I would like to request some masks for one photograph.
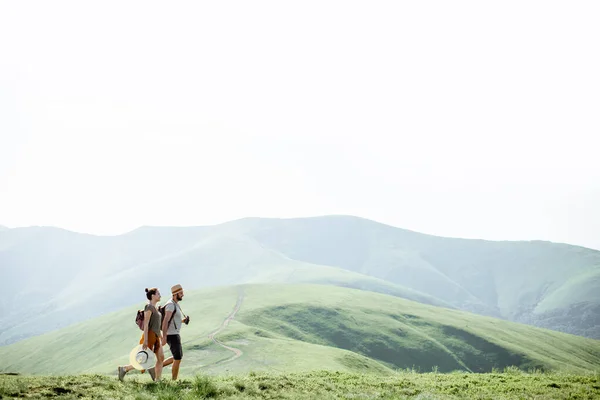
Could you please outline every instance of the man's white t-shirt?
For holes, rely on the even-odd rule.
[[[167,335],[172,335],[179,334],[181,327],[182,323],[183,315],[179,306],[171,299],[165,305],[165,309],[168,313],[175,310],[175,314],[170,319],[171,321],[168,326]]]

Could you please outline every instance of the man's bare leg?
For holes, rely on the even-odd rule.
[[[181,360],[175,360],[173,361],[172,372],[172,380],[177,380],[178,375],[180,366]]]

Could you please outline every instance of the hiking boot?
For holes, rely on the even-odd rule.
[[[157,380],[155,378],[155,368],[150,368],[152,369],[148,369],[148,373],[149,373],[153,381]]]
[[[123,382],[126,372],[125,368],[121,366],[119,366],[118,369],[118,379]]]

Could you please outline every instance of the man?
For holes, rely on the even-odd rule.
[[[173,363],[172,370],[172,379],[177,380],[180,365],[183,355],[180,333],[182,323],[189,324],[189,317],[185,317],[178,303],[183,300],[184,292],[181,285],[177,284],[171,288],[172,298],[165,305],[165,317],[162,323],[162,328],[163,336],[162,341],[163,347],[167,342],[173,355],[164,361],[163,368]]]

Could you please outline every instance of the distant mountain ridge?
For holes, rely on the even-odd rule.
[[[0,298],[0,344],[6,344],[100,315],[139,301],[144,287],[160,286],[165,293],[172,284],[180,283],[191,289],[204,287],[263,282],[316,283],[351,287],[385,293],[447,308],[455,308],[600,339],[600,251],[575,246],[545,242],[496,242],[480,240],[442,238],[401,229],[348,215],[296,219],[247,218],[213,226],[177,228],[173,227],[143,227],[119,236],[94,236],[45,227],[15,228],[0,232],[0,289],[6,295]]]
[[[600,297],[600,251],[575,246],[541,241],[519,242],[444,238],[409,231],[358,218],[338,217],[327,217],[320,219],[286,220],[276,222],[270,227],[263,226],[257,236],[262,243],[292,258],[313,263],[331,265],[373,276],[429,294],[463,309],[519,321],[542,321],[544,313],[586,304],[596,311]],[[560,293],[559,299],[548,305],[548,300]],[[592,326],[600,325],[600,320],[587,320]]]

